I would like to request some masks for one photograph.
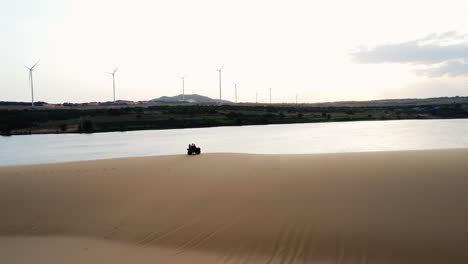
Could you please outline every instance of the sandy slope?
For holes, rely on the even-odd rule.
[[[35,263],[69,263],[328,263],[465,263],[468,259],[468,150],[424,151],[307,155],[274,155],[206,154],[199,156],[174,156],[135,158],[15,167],[0,167],[0,263]]]

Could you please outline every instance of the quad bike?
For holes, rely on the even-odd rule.
[[[199,155],[201,152],[201,148],[193,146],[190,146],[187,150],[187,154],[190,155],[194,155],[192,154]]]

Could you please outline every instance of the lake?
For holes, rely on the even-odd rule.
[[[462,148],[468,148],[468,119],[451,119],[449,120],[419,120],[373,121],[297,124],[270,125],[184,129],[135,131],[88,134],[59,134],[8,136],[0,136],[0,166],[87,160],[124,157],[159,155],[185,154],[188,143],[195,143],[202,148],[202,152],[214,153],[219,152],[283,154],[352,152]]]

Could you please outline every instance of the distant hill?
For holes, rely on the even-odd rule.
[[[189,95],[185,95],[185,100],[186,102],[195,103],[218,103],[220,99],[213,99],[209,97],[196,94],[187,94]],[[170,97],[168,96],[163,96],[159,98],[153,99],[150,101],[157,102],[182,102],[183,100],[183,96],[182,94],[180,95]],[[232,103],[231,101],[223,100],[220,102],[225,103]]]

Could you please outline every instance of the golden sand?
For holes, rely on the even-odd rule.
[[[206,154],[198,156],[171,156],[117,159],[28,166],[0,167],[0,263],[260,263],[342,263],[403,264],[468,263],[468,150],[434,150],[393,152],[292,155]]]

